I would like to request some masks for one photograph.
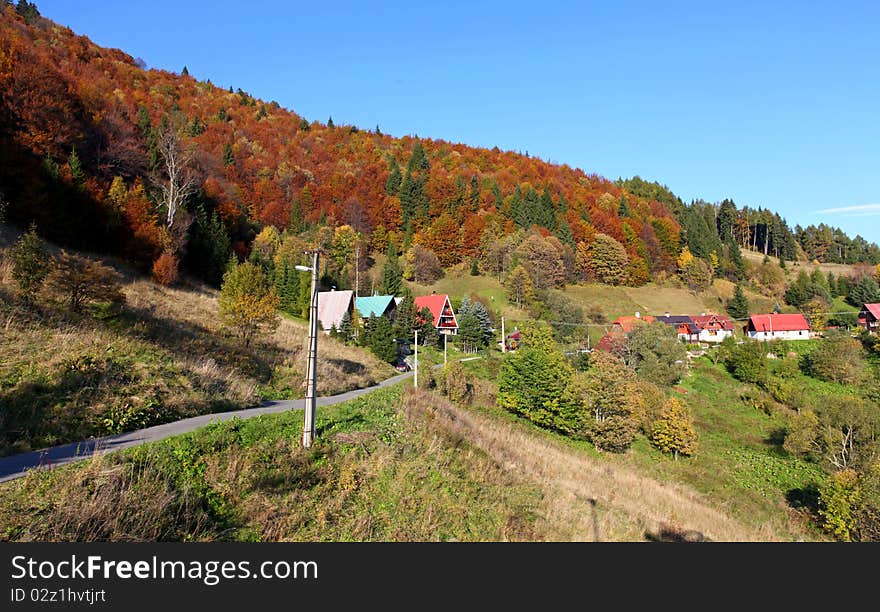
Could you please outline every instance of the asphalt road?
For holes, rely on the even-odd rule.
[[[90,439],[36,451],[0,458],[0,482],[16,479],[24,476],[27,470],[37,467],[53,467],[85,459],[94,455],[119,450],[189,432],[212,423],[225,421],[235,418],[244,419],[259,415],[276,413],[303,408],[304,399],[292,400],[269,401],[256,408],[203,415],[116,435]],[[363,395],[377,389],[390,386],[412,376],[413,372],[407,372],[387,379],[374,386],[355,390],[331,396],[319,397],[316,402],[319,407],[337,404]]]

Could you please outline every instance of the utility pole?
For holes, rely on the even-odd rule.
[[[505,323],[503,315],[501,318],[501,337],[502,353],[506,353],[506,346],[505,327]]]
[[[309,269],[312,273],[312,280],[311,297],[309,313],[309,344],[307,360],[307,373],[302,444],[304,448],[310,448],[315,434],[317,345],[318,327],[318,288],[319,250],[306,252],[312,255],[312,264],[310,268],[303,266],[295,266],[299,270],[305,271]]]
[[[418,389],[418,328],[415,331],[414,368],[414,387]]]
[[[355,298],[356,300],[358,296],[359,284],[359,244],[356,248],[356,279],[355,287],[354,292]]]
[[[443,334],[444,340],[444,365],[446,365],[447,361],[447,342],[448,336],[447,334]]]

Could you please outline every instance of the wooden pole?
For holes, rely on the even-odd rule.
[[[312,254],[312,287],[309,320],[309,342],[307,372],[307,386],[305,399],[304,420],[302,443],[304,448],[310,448],[315,434],[316,408],[316,381],[318,318],[318,274],[319,252],[315,250]]]

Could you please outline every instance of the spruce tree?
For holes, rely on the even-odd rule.
[[[68,161],[68,165],[73,183],[77,188],[81,188],[85,179],[85,174],[83,170],[81,162],[74,147],[71,151]]]
[[[335,126],[334,122],[333,121],[332,116],[330,116],[327,123],[327,127],[330,128],[334,128]]]
[[[384,295],[390,295],[395,296],[400,292],[402,285],[402,272],[399,261],[399,258],[396,245],[391,241],[388,246],[386,262],[383,267],[382,272],[380,292]]]
[[[9,249],[8,257],[12,264],[12,276],[25,300],[30,301],[36,296],[51,268],[51,259],[42,241],[36,233],[36,228],[33,224],[29,230]]]
[[[731,317],[736,320],[744,320],[748,318],[749,314],[749,304],[741,286],[737,283],[733,297],[727,302],[727,310]]]
[[[353,336],[352,316],[347,310],[341,319],[337,338],[346,343],[350,342]]]
[[[235,163],[235,159],[231,144],[227,142],[224,146],[223,157],[223,162],[224,166],[230,166]]]
[[[397,358],[397,344],[394,340],[394,335],[390,321],[385,317],[371,317],[369,345],[371,351],[379,358],[388,363],[393,363]]]
[[[396,158],[392,157],[389,166],[389,174],[385,186],[386,193],[391,196],[398,195],[401,186],[402,178],[401,170]]]

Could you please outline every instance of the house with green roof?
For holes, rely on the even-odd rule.
[[[355,301],[355,307],[361,319],[367,319],[371,317],[385,317],[392,321],[394,320],[397,308],[397,302],[393,296],[387,295],[380,295],[357,297]]]

